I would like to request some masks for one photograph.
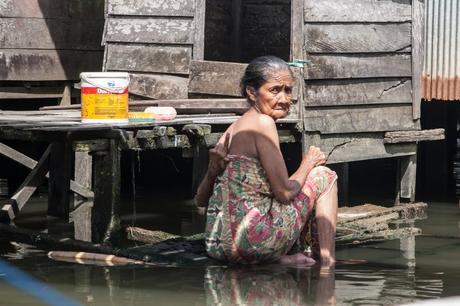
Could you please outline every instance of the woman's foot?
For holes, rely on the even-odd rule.
[[[295,253],[297,254],[289,255],[285,255],[281,257],[280,262],[281,264],[286,265],[300,265],[311,266],[315,264],[316,262],[313,258],[309,257],[302,253]]]

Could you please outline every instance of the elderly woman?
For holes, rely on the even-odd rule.
[[[335,261],[335,235],[337,208],[337,198],[336,173],[321,165],[326,161],[325,155],[317,148],[312,146],[303,158],[299,167],[295,173],[289,176],[280,148],[275,121],[288,115],[292,101],[293,75],[287,63],[277,57],[264,56],[255,59],[249,64],[241,81],[242,96],[246,97],[251,106],[242,116],[228,128],[216,146],[210,150],[210,159],[207,172],[198,189],[195,199],[196,205],[207,207],[206,234],[206,248],[209,256],[222,261],[247,264],[278,261],[290,264],[314,264],[314,260],[303,253],[287,255],[302,233],[310,213],[315,207],[321,264],[325,266],[333,265]]]

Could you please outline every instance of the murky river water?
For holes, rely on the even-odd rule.
[[[0,305],[164,305],[323,305],[334,301],[338,305],[397,305],[423,299],[460,295],[460,209],[457,203],[429,203],[428,218],[417,222],[416,226],[422,228],[423,234],[415,239],[415,260],[408,259],[410,252],[402,251],[399,240],[339,250],[337,257],[344,260],[353,259],[354,263],[340,263],[331,271],[322,271],[317,268],[299,268],[272,266],[260,266],[249,268],[205,267],[196,266],[172,267],[119,266],[111,267],[52,261],[44,252],[16,244],[6,243],[0,244]],[[179,211],[172,211],[162,214],[154,209],[144,213],[139,208],[136,218],[136,224],[140,225],[156,223],[161,228],[177,233],[182,232],[189,233],[195,231],[189,205]],[[41,228],[44,220],[33,209],[25,213],[26,218],[22,222],[30,227]],[[19,274],[17,284],[5,281],[5,274],[16,273],[7,269],[18,269],[28,274]],[[124,220],[129,223],[130,216]]]

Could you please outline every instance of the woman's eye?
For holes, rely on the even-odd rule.
[[[280,92],[281,91],[277,88],[273,88],[270,90],[271,92],[276,94]]]

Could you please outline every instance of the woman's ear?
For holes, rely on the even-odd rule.
[[[254,88],[250,86],[246,86],[246,93],[248,97],[252,102],[256,102],[257,98],[257,92]]]

